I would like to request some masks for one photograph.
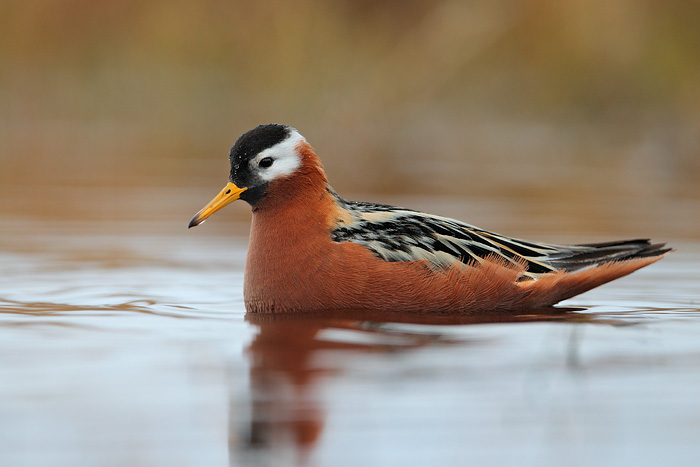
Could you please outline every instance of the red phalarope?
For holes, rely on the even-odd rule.
[[[330,186],[320,160],[303,136],[290,126],[271,124],[260,126],[242,135],[230,151],[230,181],[222,191],[190,221],[189,227],[198,225],[217,210],[239,198],[249,203],[253,211],[250,241],[245,271],[244,292],[246,307],[250,312],[286,312],[348,309],[361,310],[407,311],[420,313],[498,311],[519,311],[550,306],[657,261],[671,251],[664,244],[642,239],[578,245],[555,245],[520,240],[489,232],[453,219],[386,205],[343,200]]]

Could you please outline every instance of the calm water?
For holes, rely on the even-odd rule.
[[[313,466],[396,465],[700,465],[700,243],[671,240],[678,251],[656,265],[564,303],[571,309],[554,315],[484,316],[475,322],[396,315],[304,317],[246,316],[241,296],[247,224],[232,224],[223,216],[189,233],[183,228],[200,203],[195,200],[177,223],[162,217],[118,222],[8,215],[3,225],[0,252],[0,466],[70,466],[309,465]],[[502,225],[524,225],[508,212]],[[553,226],[543,223],[549,239],[557,239]]]

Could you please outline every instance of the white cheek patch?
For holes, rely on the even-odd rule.
[[[306,141],[304,137],[295,130],[291,129],[291,133],[289,137],[283,141],[261,152],[250,162],[254,171],[264,180],[269,182],[277,178],[290,175],[296,171],[301,165],[301,158],[296,149],[298,145]],[[274,161],[270,167],[266,168],[259,167],[259,161],[266,157],[271,157]]]

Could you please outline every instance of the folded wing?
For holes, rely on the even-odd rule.
[[[669,251],[663,243],[652,244],[648,239],[640,239],[577,245],[557,245],[531,242],[508,237],[480,229],[456,220],[415,211],[383,205],[354,202],[342,200],[343,206],[348,212],[352,221],[338,224],[331,233],[333,240],[339,242],[347,241],[363,245],[379,257],[387,261],[406,261],[425,260],[435,268],[445,268],[457,262],[473,265],[495,258],[503,262],[527,268],[520,280],[536,279],[541,275],[559,271],[574,271],[611,262],[659,256]]]

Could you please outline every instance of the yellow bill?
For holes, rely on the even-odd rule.
[[[225,206],[238,199],[240,196],[247,188],[240,188],[230,181],[223,190],[191,219],[188,228],[201,224],[212,214]]]

